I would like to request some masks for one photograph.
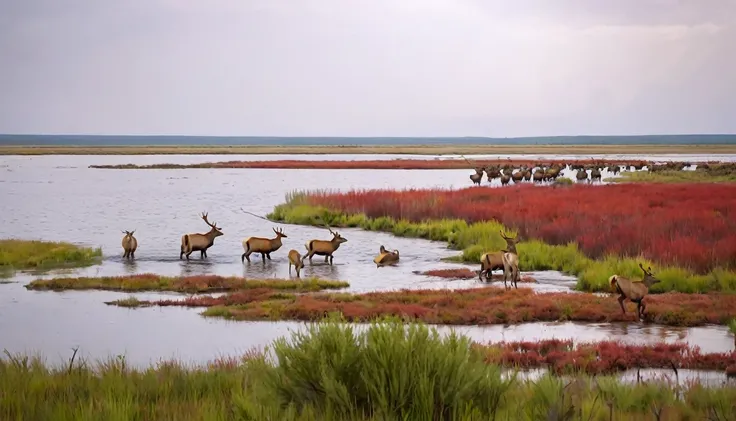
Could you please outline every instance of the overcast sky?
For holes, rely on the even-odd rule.
[[[0,0],[0,133],[250,135],[301,136],[511,136],[605,134],[736,133],[736,0],[285,0]]]

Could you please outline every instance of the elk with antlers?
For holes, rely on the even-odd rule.
[[[250,262],[249,254],[256,253],[260,253],[263,261],[265,263],[266,256],[271,261],[270,253],[278,250],[282,246],[282,242],[281,238],[289,238],[284,234],[282,229],[278,229],[272,228],[276,235],[276,237],[271,239],[259,237],[250,237],[242,241],[242,246],[245,251],[241,256],[241,262],[244,262],[246,258]]]
[[[198,233],[184,234],[181,239],[180,260],[185,253],[188,261],[191,253],[195,251],[200,251],[201,255],[201,258],[207,258],[207,253],[206,252],[214,243],[215,238],[224,235],[220,228],[218,228],[214,222],[210,223],[208,220],[208,214],[203,212],[201,217],[211,229],[205,234]]]
[[[394,265],[398,263],[400,257],[398,250],[389,251],[385,249],[386,248],[381,244],[379,251],[379,255],[374,258],[374,264],[376,262],[377,268],[388,265]]]
[[[518,243],[518,236],[512,238],[507,236],[501,231],[500,233],[502,237],[507,243],[507,248],[500,251],[504,254],[502,255],[504,287],[510,289],[510,286],[507,287],[507,278],[511,284],[512,283],[517,290],[518,288],[517,284],[520,279],[519,262],[518,254],[516,248],[516,243]]]
[[[644,269],[643,265],[639,262],[639,266],[642,270],[644,275],[641,281],[636,281],[622,277],[618,275],[612,275],[609,279],[611,286],[619,294],[618,301],[621,307],[623,314],[626,314],[623,302],[628,298],[632,302],[637,303],[637,316],[640,321],[644,316],[645,305],[642,300],[648,293],[650,287],[657,283],[661,282],[659,279],[655,278],[651,271],[651,267]]]
[[[291,249],[288,254],[289,266],[289,274],[291,274],[291,269],[292,265],[295,267],[297,279],[300,277],[300,270],[304,267],[303,260],[300,254],[297,250]]]
[[[124,252],[123,258],[134,258],[134,254],[137,248],[137,239],[133,235],[135,230],[131,231],[122,231],[125,235],[122,240],[122,245]]]
[[[329,262],[332,266],[333,257],[333,253],[339,248],[340,244],[347,242],[348,240],[343,237],[337,232],[333,231],[329,227],[327,227],[333,237],[330,241],[314,239],[305,244],[308,253],[306,254],[304,258],[309,258],[311,264],[313,255],[325,256],[325,263]]]
[[[483,276],[485,275],[487,281],[491,280],[493,270],[504,270],[504,254],[511,251],[516,254],[516,244],[518,241],[517,237],[512,238],[505,236],[501,231],[501,236],[507,243],[506,249],[495,252],[484,253],[481,257],[481,269],[479,275],[479,280],[483,282]]]

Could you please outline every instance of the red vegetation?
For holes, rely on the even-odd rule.
[[[469,279],[478,277],[478,273],[466,268],[459,268],[457,269],[437,269],[426,271],[421,273],[422,275],[438,277],[450,279]],[[519,282],[522,283],[537,283],[536,279],[530,276],[522,276]],[[493,281],[503,281],[503,274],[495,274],[491,276]]]
[[[227,168],[290,169],[400,169],[415,170],[438,169],[472,169],[476,167],[486,167],[490,165],[511,165],[516,168],[522,165],[533,167],[560,163],[575,164],[626,165],[627,161],[603,160],[554,160],[541,162],[529,160],[471,160],[472,164],[463,159],[446,159],[440,160],[418,159],[395,159],[391,160],[291,160],[255,161],[230,161],[188,164],[173,164],[169,163],[145,165],[126,164],[120,165],[91,165],[90,168],[119,169],[175,169],[198,168]]]
[[[605,297],[589,294],[555,293],[535,293],[531,288],[522,288],[506,291],[500,288],[479,288],[459,290],[409,290],[355,294],[343,293],[298,295],[286,294],[264,288],[244,291],[217,297],[197,297],[179,301],[140,302],[139,305],[227,306],[228,317],[244,320],[278,319],[283,320],[318,320],[330,312],[340,312],[350,321],[367,321],[384,316],[398,316],[434,324],[475,325],[567,320],[585,322],[606,322],[635,321],[635,304],[627,303],[627,314],[623,315],[614,295]],[[646,297],[645,321],[666,325],[693,326],[708,324],[724,324],[736,316],[736,294],[698,294],[666,293]]]
[[[376,190],[339,193],[314,193],[309,196],[310,203],[348,214],[364,214],[372,218],[387,216],[417,222],[429,219],[456,218],[472,222],[495,220],[517,229],[523,238],[536,238],[555,245],[576,242],[584,253],[594,259],[609,254],[633,257],[641,255],[656,262],[680,266],[703,274],[716,267],[736,268],[736,185],[694,184],[632,184],[594,186],[575,185],[555,189],[524,185],[492,190],[482,187],[474,187],[457,190]]]
[[[685,344],[630,345],[611,341],[591,343],[583,343],[573,346],[572,340],[553,340],[534,342],[515,342],[491,344],[487,346],[476,344],[476,348],[485,354],[485,362],[524,369],[546,367],[558,374],[571,371],[583,371],[589,374],[606,374],[636,368],[666,368],[712,370],[724,371],[736,363],[736,352],[701,354],[698,347],[689,347]]]

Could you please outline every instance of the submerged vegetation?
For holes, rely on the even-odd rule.
[[[274,220],[316,226],[327,224],[334,227],[358,227],[369,230],[390,232],[398,236],[415,237],[448,242],[450,248],[462,250],[461,261],[477,263],[484,252],[501,250],[506,244],[498,233],[503,230],[518,234],[523,241],[517,245],[521,270],[557,270],[578,276],[578,289],[590,291],[611,291],[607,280],[613,273],[636,279],[641,277],[639,262],[655,267],[655,276],[663,281],[652,288],[652,292],[673,291],[685,292],[736,291],[736,213],[736,186],[697,184],[680,185],[628,184],[595,187],[581,186],[550,188],[523,186],[495,189],[476,187],[459,190],[377,190],[336,193],[329,192],[293,193],[267,217]]]
[[[203,367],[187,367],[175,362],[167,362],[145,369],[132,368],[121,357],[96,364],[72,359],[62,366],[52,367],[37,359],[10,355],[0,358],[1,419],[97,419],[134,420],[153,419],[204,420],[483,420],[600,419],[612,420],[649,419],[727,419],[736,411],[736,388],[706,387],[696,383],[683,387],[656,380],[638,384],[625,383],[613,377],[599,376],[595,379],[579,373],[567,378],[547,374],[536,380],[526,379],[489,361],[488,352],[474,347],[468,338],[453,333],[445,337],[423,325],[413,324],[408,326],[389,319],[357,333],[352,326],[332,321],[310,326],[307,331],[274,341],[271,347],[273,358],[255,351],[240,359],[221,359]]]
[[[501,288],[486,287],[452,290],[407,290],[356,294],[340,292],[297,295],[280,293],[276,290],[265,288],[240,291],[215,297],[208,295],[155,301],[121,300],[107,303],[125,307],[160,306],[207,307],[201,315],[238,320],[286,320],[315,321],[330,313],[339,313],[349,321],[364,322],[387,316],[395,316],[435,324],[468,325],[508,324],[544,321],[617,322],[636,320],[635,305],[627,302],[627,313],[623,314],[616,298],[577,293],[535,293],[533,289],[523,288],[506,291]],[[736,316],[736,294],[694,294],[668,293],[645,297],[646,311],[643,321],[674,326],[696,326],[708,324],[726,324]]]
[[[2,239],[0,243],[0,272],[8,273],[16,270],[39,269],[47,269],[89,266],[100,262],[102,255],[102,248],[90,248],[64,242],[52,242],[32,240]]]
[[[221,292],[248,289],[259,289],[266,288],[276,290],[285,290],[301,292],[317,291],[327,289],[337,289],[348,287],[349,283],[342,281],[323,280],[314,278],[302,280],[264,279],[249,279],[238,277],[225,277],[214,275],[205,275],[181,277],[169,277],[152,274],[105,277],[84,277],[76,278],[66,277],[35,280],[26,285],[26,289],[39,290],[86,290],[91,289],[121,291],[170,291],[190,293]]]

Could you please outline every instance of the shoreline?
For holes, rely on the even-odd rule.
[[[542,154],[582,155],[609,154],[641,155],[650,154],[736,154],[736,144],[651,145],[459,145],[448,144],[444,145],[418,145],[357,145],[271,146],[267,145],[229,146],[191,146],[187,145],[177,146],[78,146],[6,145],[0,146],[0,155],[194,155],[202,154],[213,155],[235,155],[298,154],[311,155],[360,154],[435,155],[480,155]]]

